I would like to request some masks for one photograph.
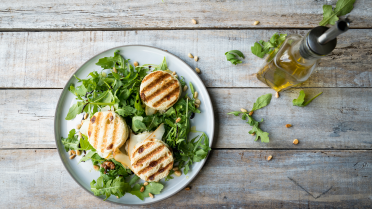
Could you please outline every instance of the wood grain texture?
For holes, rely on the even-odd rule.
[[[200,76],[207,87],[266,87],[255,76],[263,61],[251,53],[250,48],[256,41],[263,39],[268,40],[277,30],[217,30],[213,31],[205,30],[185,31],[181,30],[171,31],[116,31],[66,32],[18,32],[0,33],[0,74],[0,88],[63,88],[66,82],[77,68],[93,56],[109,48],[131,44],[140,44],[154,46],[168,51],[185,61],[193,68],[198,67],[203,72]],[[372,71],[371,67],[372,59],[372,30],[357,30],[351,30],[339,37],[337,47],[332,54],[324,58],[308,81],[301,85],[305,87],[372,87]],[[242,51],[246,57],[243,63],[236,66],[227,61],[224,52],[234,49]],[[307,30],[278,30],[282,33],[306,35]],[[188,52],[200,57],[198,63],[187,57]]]
[[[214,106],[216,125],[213,148],[265,148],[288,149],[372,149],[372,105],[372,88],[317,88],[305,89],[307,99],[320,92],[324,93],[306,107],[292,106],[292,100],[298,97],[299,90],[295,89],[281,93],[281,97],[272,99],[271,104],[264,108],[255,112],[254,117],[258,120],[265,119],[260,128],[270,133],[270,143],[255,142],[254,137],[248,134],[251,127],[238,117],[226,113],[233,111],[238,111],[242,108],[250,109],[258,97],[267,93],[275,93],[270,89],[238,89],[208,88]],[[53,121],[56,104],[62,90],[34,89],[36,90],[0,90],[0,99],[0,148],[55,148],[53,129]],[[296,137],[301,142],[296,146],[291,143]],[[292,128],[285,128],[285,124],[293,124]],[[199,120],[197,115],[194,120]],[[203,105],[201,111],[203,112]]]
[[[94,0],[88,1],[84,0],[72,1],[65,0],[55,1],[29,1],[25,0],[9,1],[3,0],[0,5],[0,30],[40,29],[71,30],[97,30],[147,29],[210,28],[210,29],[221,28],[309,28],[317,26],[322,19],[322,5],[327,4],[335,5],[337,0],[327,1],[297,0],[281,1],[259,0],[247,1],[243,0],[233,1],[222,1],[208,0],[200,1],[194,0],[190,1],[176,0],[144,0],[138,1],[128,0],[124,1],[118,0],[106,1]],[[359,28],[372,28],[372,16],[369,10],[372,6],[372,2],[368,0],[360,0],[355,3],[355,7],[349,16],[353,22],[352,27]],[[191,19],[197,19],[198,25],[191,24]],[[260,21],[260,25],[254,26],[253,21]]]
[[[273,151],[221,150],[214,150],[201,171],[196,178],[190,185],[192,189],[188,191],[183,190],[172,197],[155,204],[150,205],[145,208],[220,208],[224,207],[233,208],[240,207],[251,208],[368,208],[372,203],[371,175],[372,171],[372,153],[368,151]],[[0,167],[5,168],[0,174],[0,201],[3,208],[117,208],[122,207],[98,199],[82,189],[69,175],[63,166],[56,150],[28,150],[0,150]],[[269,163],[265,157],[272,154],[273,158]]]

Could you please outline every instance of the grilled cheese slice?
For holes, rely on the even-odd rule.
[[[169,73],[164,71],[156,71],[149,74],[142,80],[140,88],[140,96],[142,100],[147,106],[156,110],[166,110],[175,104],[178,100],[181,94],[181,87],[180,83],[176,77]]]
[[[88,131],[87,129],[88,139],[89,143],[96,149],[98,155],[104,158],[108,159],[113,157],[113,151],[123,146],[127,139],[129,134],[129,129],[124,119],[113,111],[106,111],[102,112],[98,112],[93,115],[89,122]]]
[[[130,154],[131,166],[134,173],[142,179],[149,182],[154,181],[158,181],[168,175],[173,166],[174,161],[172,153],[169,148],[167,144],[160,140],[151,137],[137,144],[133,149],[132,153]]]

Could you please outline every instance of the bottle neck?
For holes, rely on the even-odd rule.
[[[299,47],[299,52],[301,56],[305,59],[312,60],[316,60],[321,58],[325,56],[324,55],[320,55],[311,50],[311,49],[308,43],[308,35],[306,35],[301,41]]]

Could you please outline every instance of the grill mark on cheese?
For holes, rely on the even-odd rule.
[[[148,76],[155,77],[155,79],[153,80],[142,89],[142,92],[145,93],[150,90],[154,88],[159,85],[161,81],[166,80],[169,78],[171,78],[172,81],[172,76],[170,74],[166,73],[162,73],[161,75],[156,74],[156,75],[151,74]],[[144,83],[144,81],[141,82]]]
[[[173,162],[170,162],[169,164],[164,167],[159,169],[160,171],[161,169],[164,171],[160,172],[158,171],[152,175],[147,178],[147,180],[152,180],[158,175],[166,171],[168,171],[172,168],[173,164]]]
[[[107,114],[105,118],[103,120],[104,124],[103,122],[104,126],[102,132],[103,130],[103,140],[102,145],[101,152],[104,152],[107,142],[107,137],[105,137],[106,135],[107,130],[109,123],[106,122],[109,120],[109,119],[111,115],[111,113],[109,114]],[[100,114],[102,114],[101,112]]]
[[[175,89],[174,89],[166,95],[160,100],[154,103],[153,106],[156,107],[160,106],[160,105],[168,100],[169,100],[175,96],[177,97],[179,93],[179,89],[177,88]]]
[[[100,122],[101,114],[99,114],[101,113],[97,114],[97,118],[96,119],[97,123],[93,124],[92,124],[91,128],[92,126],[92,131],[93,137],[92,135],[92,140],[94,140],[94,142],[93,147],[97,147],[98,140],[97,142],[96,138],[97,140],[97,127],[96,129],[97,124],[101,123]]]
[[[160,71],[156,71],[152,73],[151,73],[144,78],[142,82],[145,82],[153,78],[154,76],[155,78],[164,74],[166,72]]]
[[[103,124],[102,123],[105,119],[101,113],[100,111],[97,116],[97,120],[96,120],[97,122],[94,127],[95,132],[94,136],[94,140],[98,143],[97,146],[97,148],[99,148],[103,145],[102,144],[103,141],[98,140],[100,139],[100,134],[102,130],[99,126],[99,124]]]
[[[138,174],[139,175],[146,173],[154,168],[150,166],[147,167],[139,171]],[[166,156],[161,157],[160,159],[156,160],[157,164],[159,164],[168,159],[170,157]]]
[[[137,166],[147,161],[153,157],[155,155],[162,151],[165,147],[165,145],[162,145],[160,146],[145,156],[139,159],[135,162],[134,163],[133,162],[134,166]]]
[[[162,87],[157,90],[151,94],[146,96],[146,101],[150,101],[152,100],[156,97],[160,95],[164,92],[168,90],[174,91],[172,90],[177,89],[178,89],[179,92],[179,86],[178,82],[174,80],[170,80],[163,84]],[[165,97],[164,95],[163,99]]]
[[[137,148],[133,151],[132,152],[132,157],[134,158],[135,157],[135,153],[139,150],[139,148],[143,147],[144,150],[142,152],[146,149],[150,147],[155,143],[153,142],[150,142],[146,143],[147,144],[141,146]]]
[[[119,128],[118,128],[114,125],[113,130],[114,128],[112,139],[117,139],[115,138],[119,131]],[[115,123],[113,124],[117,124],[119,119],[117,118],[119,117],[115,117],[114,122]],[[113,144],[117,143],[115,142],[117,141],[113,141]]]

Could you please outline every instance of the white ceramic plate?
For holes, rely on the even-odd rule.
[[[214,117],[212,104],[206,88],[197,74],[187,64],[177,57],[167,52],[157,48],[140,45],[130,45],[126,46],[122,46],[110,49],[95,56],[82,65],[75,73],[80,78],[86,78],[89,73],[95,70],[101,73],[101,67],[94,64],[100,59],[104,57],[113,56],[115,50],[120,50],[120,54],[126,59],[130,59],[131,63],[137,61],[141,64],[160,64],[165,56],[166,57],[168,68],[173,71],[176,71],[179,76],[183,76],[188,84],[191,81],[198,92],[201,103],[200,109],[201,113],[196,115],[191,121],[191,126],[196,126],[197,130],[203,131],[208,135],[210,142],[210,146],[212,145],[214,129]],[[72,76],[67,83],[63,90],[58,102],[55,115],[55,121],[54,128],[57,147],[61,159],[67,170],[77,183],[85,189],[89,193],[93,194],[90,190],[90,182],[99,177],[99,172],[93,169],[91,161],[78,164],[80,157],[70,160],[61,142],[61,137],[67,137],[68,133],[71,129],[76,127],[76,124],[80,123],[82,116],[78,115],[74,120],[68,121],[64,120],[70,107],[76,102],[74,95],[68,91],[70,84],[74,83],[79,85],[76,79]],[[160,194],[156,195],[154,199],[147,198],[143,201],[136,197],[130,194],[125,194],[125,196],[119,199],[112,195],[106,201],[127,205],[143,205],[158,202],[175,194],[189,184],[193,180],[204,164],[206,159],[200,162],[194,163],[189,173],[180,177],[173,176],[175,178],[167,182],[160,180],[164,184],[164,188]],[[191,137],[196,134],[191,133]],[[191,94],[189,89],[187,93]],[[101,195],[99,198],[104,199]]]

